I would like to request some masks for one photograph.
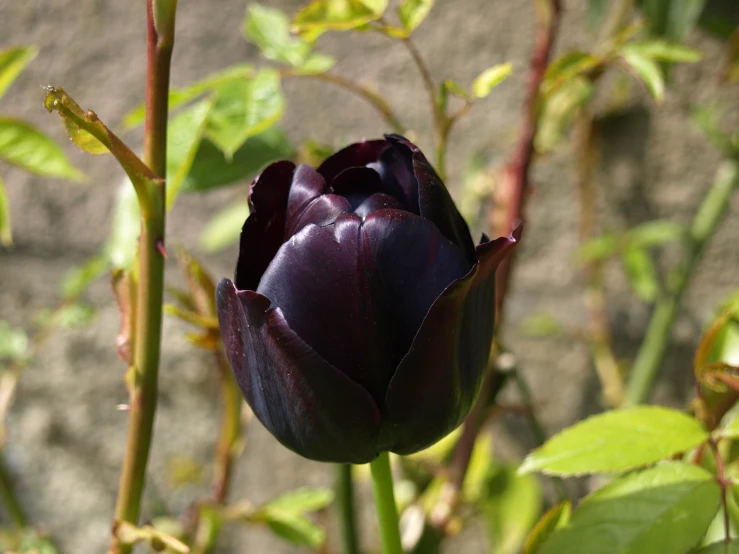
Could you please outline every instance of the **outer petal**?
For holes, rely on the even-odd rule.
[[[283,242],[288,196],[295,166],[290,161],[282,161],[271,164],[256,178],[251,187],[249,198],[252,211],[242,229],[240,243],[240,250],[235,279],[237,287],[241,290],[256,290],[262,275]]]
[[[327,192],[328,187],[323,177],[308,165],[300,164],[295,170],[289,192],[287,206],[287,228],[296,227],[295,223],[311,202]],[[293,234],[291,232],[285,236],[288,237]]]
[[[403,137],[396,135],[387,135],[386,138],[394,143],[398,149],[403,148],[409,149],[411,153],[413,170],[418,183],[418,200],[419,212],[421,216],[432,221],[438,227],[442,234],[464,251],[471,263],[475,258],[475,247],[466,223],[456,207],[443,182],[418,147]]]
[[[379,161],[383,151],[389,147],[388,141],[383,140],[371,140],[353,144],[335,153],[325,160],[317,169],[317,170],[325,179],[330,184],[337,175],[346,169],[353,167],[360,167],[375,162]]]
[[[394,444],[390,449],[400,454],[409,454],[433,444],[461,423],[468,413],[478,393],[491,346],[494,326],[494,289],[496,268],[520,237],[520,226],[512,236],[483,244],[477,247],[478,262],[466,276],[450,285],[431,307],[416,336],[408,353],[400,364],[389,386],[385,401],[386,415],[383,421],[382,442]]]
[[[237,291],[233,283],[226,278],[218,284],[216,296],[219,321],[228,357],[242,392],[260,421],[286,447],[305,457],[320,461],[363,463],[373,460],[378,453],[377,436],[380,420],[378,408],[367,391],[329,364],[291,330],[279,309],[269,309],[269,300],[253,291]]]

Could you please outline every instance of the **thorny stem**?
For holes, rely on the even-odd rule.
[[[115,515],[116,521],[126,521],[136,525],[139,518],[149,453],[151,446],[158,391],[158,372],[161,344],[161,334],[164,268],[163,248],[165,235],[165,209],[166,187],[164,181],[152,184],[150,192],[156,209],[147,216],[142,214],[138,259],[138,276],[134,352],[134,381],[131,392],[128,436]],[[147,25],[148,31],[145,134],[144,143],[144,162],[159,177],[166,177],[166,142],[170,64],[174,42],[174,16],[177,0],[147,0]],[[122,544],[115,534],[115,524],[110,551],[119,554],[127,554],[132,550],[130,545]],[[155,17],[168,16],[155,22]]]
[[[727,159],[719,167],[714,182],[703,201],[691,224],[682,261],[669,281],[665,294],[658,299],[647,328],[646,335],[637,354],[629,379],[626,394],[625,405],[638,405],[647,400],[660,369],[665,356],[673,325],[677,316],[682,298],[706,246],[715,233],[718,225],[728,207],[732,194],[739,184],[739,159]]]
[[[595,367],[606,402],[611,406],[621,405],[624,393],[623,380],[611,346],[612,342],[603,286],[603,264],[599,259],[587,264],[585,268],[587,281],[585,301],[590,321],[589,340]],[[592,116],[587,111],[578,118],[577,127],[579,136],[578,185],[580,200],[580,243],[584,244],[591,240],[597,232],[595,217],[595,189],[593,177],[598,150],[597,139]]]
[[[282,69],[280,72],[283,77],[297,77],[310,78],[326,82],[340,87],[360,97],[369,103],[380,113],[387,124],[392,128],[394,132],[401,134],[405,133],[405,127],[396,115],[394,111],[380,95],[371,89],[339,75],[331,73],[308,74],[289,69]]]
[[[388,452],[383,452],[370,464],[377,517],[379,526],[383,554],[403,554],[399,529],[399,520],[394,495],[392,474]]]
[[[339,524],[344,554],[359,554],[356,520],[356,514],[351,464],[336,464],[336,470],[337,474],[336,481],[336,505],[339,518]]]

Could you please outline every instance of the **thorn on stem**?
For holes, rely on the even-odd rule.
[[[130,405],[128,404],[119,404],[117,405],[116,406],[116,410],[121,411],[130,411]]]
[[[156,247],[157,249],[165,260],[168,260],[168,254],[165,248],[163,241],[159,238],[156,242]]]

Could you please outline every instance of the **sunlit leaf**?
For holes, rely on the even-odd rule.
[[[540,90],[543,95],[549,95],[559,86],[591,69],[595,68],[601,63],[600,59],[590,53],[579,51],[574,51],[563,55],[549,65],[545,73]]]
[[[702,337],[696,350],[693,362],[696,379],[701,383],[716,389],[715,374],[712,370],[716,365],[722,363],[728,366],[735,365],[739,366],[739,324],[736,323],[736,319],[739,315],[739,304],[731,304],[713,321]],[[724,388],[719,385],[718,390]]]
[[[324,543],[326,536],[324,531],[304,516],[292,511],[267,511],[264,515],[264,519],[272,532],[279,537],[294,544],[317,547]]]
[[[587,79],[581,76],[577,76],[565,82],[545,98],[541,112],[539,126],[536,138],[536,149],[540,152],[547,152],[553,149],[565,136],[569,131],[572,124],[581,107],[589,101],[594,92],[593,84]]]
[[[249,209],[246,201],[231,204],[215,215],[204,229],[200,237],[199,243],[202,250],[207,253],[212,253],[222,250],[237,241],[243,226],[249,214]]]
[[[6,247],[12,245],[12,237],[10,215],[10,208],[4,183],[1,174],[0,177],[0,244]]]
[[[83,176],[69,161],[63,150],[51,139],[24,121],[0,116],[0,160],[19,167],[25,170],[39,175],[77,180],[82,180]]]
[[[530,532],[524,544],[522,554],[537,554],[541,546],[551,535],[555,530],[567,524],[570,520],[572,509],[572,505],[570,501],[565,501],[550,508],[539,520]]]
[[[653,302],[659,293],[660,287],[658,275],[651,256],[645,249],[629,245],[621,252],[621,259],[627,278],[632,289],[640,299],[646,302]]]
[[[260,134],[280,119],[284,111],[285,103],[279,73],[270,69],[260,70],[252,79],[233,80],[219,86],[214,93],[214,105],[207,121],[206,136],[230,157],[239,149],[248,138]]]
[[[638,473],[633,473],[614,481],[587,497],[575,511],[568,525],[554,532],[536,554],[641,554],[645,553],[684,554],[701,539],[718,508],[720,499],[720,488],[710,473],[696,466],[677,462],[668,462]]]
[[[727,544],[724,540],[711,544],[695,552],[695,554],[739,554],[739,540],[733,540]]]
[[[699,61],[701,57],[700,53],[692,49],[677,43],[673,43],[663,40],[632,41],[621,48],[621,52],[633,52],[639,55],[656,61],[667,62],[680,62],[693,63]]]
[[[357,28],[381,17],[387,6],[387,0],[312,0],[309,4],[298,12],[294,18],[292,28],[306,40],[313,42],[325,31],[343,31]]]
[[[293,157],[293,151],[285,134],[277,129],[271,128],[246,140],[230,159],[210,141],[206,139],[201,142],[190,169],[189,173],[182,183],[181,192],[201,192],[253,178],[262,169],[272,162]]]
[[[29,62],[33,60],[38,53],[38,49],[34,47],[12,47],[4,50],[0,51],[0,99],[3,96],[9,87],[23,70]]]
[[[540,471],[548,474],[567,475],[624,471],[659,461],[695,447],[707,439],[708,435],[697,419],[678,411],[658,406],[642,406],[620,410],[610,411],[590,417],[560,432],[526,457],[519,471],[524,472]]]
[[[665,85],[663,73],[658,64],[652,59],[639,52],[626,50],[623,54],[622,57],[626,63],[630,66],[644,83],[650,93],[658,103],[664,99],[665,89]]]
[[[281,10],[252,3],[247,9],[247,13],[242,27],[242,31],[246,39],[258,46],[263,56],[268,59],[282,62],[292,66],[299,66],[304,62],[311,50],[311,45],[305,41],[290,34],[290,22],[288,16]]]
[[[199,97],[214,90],[225,83],[235,80],[241,80],[253,77],[255,73],[253,66],[249,64],[237,64],[212,74],[207,77],[184,88],[171,90],[169,96],[169,109],[174,110],[183,105],[198,98]],[[124,126],[128,128],[134,127],[143,123],[145,119],[145,104],[140,104],[128,113],[124,118]]]
[[[181,188],[181,184],[190,171],[205,131],[207,119],[212,107],[212,101],[205,100],[188,107],[169,121],[167,136],[167,208],[171,209]]]
[[[405,29],[410,33],[419,26],[427,16],[434,4],[434,0],[403,0],[398,9],[399,17]]]
[[[642,248],[650,248],[672,242],[682,240],[685,236],[685,229],[677,223],[666,220],[654,220],[636,226],[632,228],[626,233],[625,242],[631,246]]]
[[[27,353],[29,345],[29,340],[27,334],[21,329],[12,327],[8,322],[0,319],[0,359],[4,359],[15,360],[23,358]]]
[[[452,80],[444,80],[442,83],[442,88],[447,92],[459,98],[467,99],[469,95],[460,84]]]
[[[495,554],[513,554],[519,552],[528,533],[540,514],[542,498],[539,482],[533,475],[518,475],[514,466],[501,465],[493,469],[485,483],[481,499],[483,519],[489,531]]]
[[[490,476],[493,459],[493,445],[492,436],[488,433],[484,433],[479,435],[474,445],[463,484],[463,495],[466,500],[472,502],[479,500],[481,495],[485,494],[484,485]]]
[[[299,512],[309,512],[322,509],[330,505],[334,498],[334,494],[333,490],[326,488],[301,488],[289,492],[270,501],[264,506],[264,509]]]
[[[489,95],[492,89],[504,81],[512,73],[512,64],[507,63],[494,66],[484,71],[473,81],[471,89],[474,96],[478,98],[484,98]]]

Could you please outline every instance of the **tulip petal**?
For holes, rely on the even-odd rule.
[[[332,155],[328,158],[317,168],[317,172],[321,174],[325,179],[327,183],[331,184],[335,177],[340,173],[348,168],[365,166],[368,164],[379,161],[382,153],[389,146],[387,141],[383,140],[369,140],[350,145]]]
[[[331,194],[327,194],[318,197],[309,202],[298,218],[288,221],[285,232],[285,236],[286,240],[295,235],[309,224],[313,224],[320,227],[323,227],[334,223],[337,218],[342,214],[352,212],[352,207],[348,200],[341,196]]]
[[[254,181],[250,188],[249,199],[252,211],[242,229],[240,241],[239,257],[237,263],[235,279],[236,285],[240,290],[256,290],[262,275],[283,242],[287,203],[292,177],[295,167],[293,163],[288,161],[281,161],[269,165]]]
[[[364,200],[354,211],[357,216],[363,219],[373,212],[383,209],[402,209],[401,203],[396,197],[383,193],[375,193]]]
[[[294,223],[301,215],[311,202],[327,192],[327,184],[324,178],[312,168],[305,164],[299,164],[295,170],[289,192],[287,206],[287,228],[294,227]],[[290,233],[285,236],[290,236],[294,233]]]
[[[347,199],[351,205],[353,210],[357,208],[361,203],[372,195],[378,193],[383,192],[383,183],[378,173],[374,170],[367,167],[353,167],[345,170],[338,174],[331,183],[331,187],[333,192]]]
[[[477,247],[478,262],[468,274],[450,285],[435,302],[424,319],[408,353],[403,359],[390,383],[385,401],[386,415],[383,422],[383,441],[393,440],[392,452],[408,454],[429,446],[457,427],[467,415],[478,393],[491,347],[494,327],[494,306],[495,270],[520,237],[520,226],[511,236],[485,243]]]
[[[387,139],[395,144],[397,148],[407,148],[411,151],[413,171],[418,182],[418,197],[419,213],[423,218],[431,220],[439,229],[441,233],[465,252],[471,263],[475,258],[475,248],[467,224],[457,209],[446,187],[434,169],[417,146],[399,135],[386,135]]]
[[[254,291],[237,291],[231,280],[223,279],[217,287],[217,306],[220,325],[229,360],[243,394],[257,417],[284,446],[305,457],[319,461],[365,463],[374,459],[378,454],[377,437],[380,421],[379,411],[371,396],[364,389],[323,359],[290,328],[279,309],[269,309],[269,300]]]

